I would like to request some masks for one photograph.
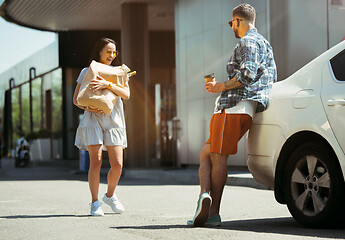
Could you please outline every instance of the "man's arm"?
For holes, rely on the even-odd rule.
[[[241,87],[245,86],[244,85],[238,81],[237,81],[235,77],[229,80],[224,83],[224,90],[222,91],[226,90],[235,89]]]
[[[207,92],[212,93],[217,93],[222,92],[227,90],[239,88],[244,86],[243,84],[238,81],[234,78],[231,79],[223,83],[217,82],[218,81],[205,83],[205,88]]]

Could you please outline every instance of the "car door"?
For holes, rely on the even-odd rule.
[[[335,135],[335,136],[343,151],[345,154],[345,50],[334,57],[324,66],[323,71],[323,80],[321,96],[324,107],[331,127]]]

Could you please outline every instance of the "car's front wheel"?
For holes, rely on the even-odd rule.
[[[288,208],[293,217],[302,224],[309,227],[326,227],[338,221],[343,211],[344,197],[344,182],[341,170],[334,156],[327,148],[320,144],[310,142],[302,145],[294,151],[289,160],[285,173],[285,181],[284,190]]]

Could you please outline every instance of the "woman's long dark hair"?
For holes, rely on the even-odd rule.
[[[91,56],[89,60],[89,64],[94,60],[98,62],[100,62],[100,56],[99,54],[100,52],[104,47],[106,45],[109,43],[113,43],[116,47],[116,45],[115,41],[109,38],[101,38],[99,39],[98,39],[93,50],[91,54]]]

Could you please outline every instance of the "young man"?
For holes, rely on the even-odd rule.
[[[229,76],[228,81],[222,83],[216,81],[205,83],[205,88],[208,93],[221,93],[217,99],[215,105],[215,110],[210,123],[210,136],[200,153],[200,165],[199,170],[200,190],[200,194],[195,215],[193,219],[187,222],[188,225],[201,226],[218,226],[222,223],[219,213],[222,194],[227,178],[227,163],[228,155],[232,155],[237,153],[237,146],[238,142],[251,126],[253,116],[255,112],[261,112],[267,108],[269,91],[277,78],[276,65],[274,60],[272,48],[267,40],[256,31],[255,24],[256,10],[249,4],[242,4],[233,9],[232,16],[232,20],[228,23],[234,32],[236,38],[241,38],[228,62],[226,68]]]

